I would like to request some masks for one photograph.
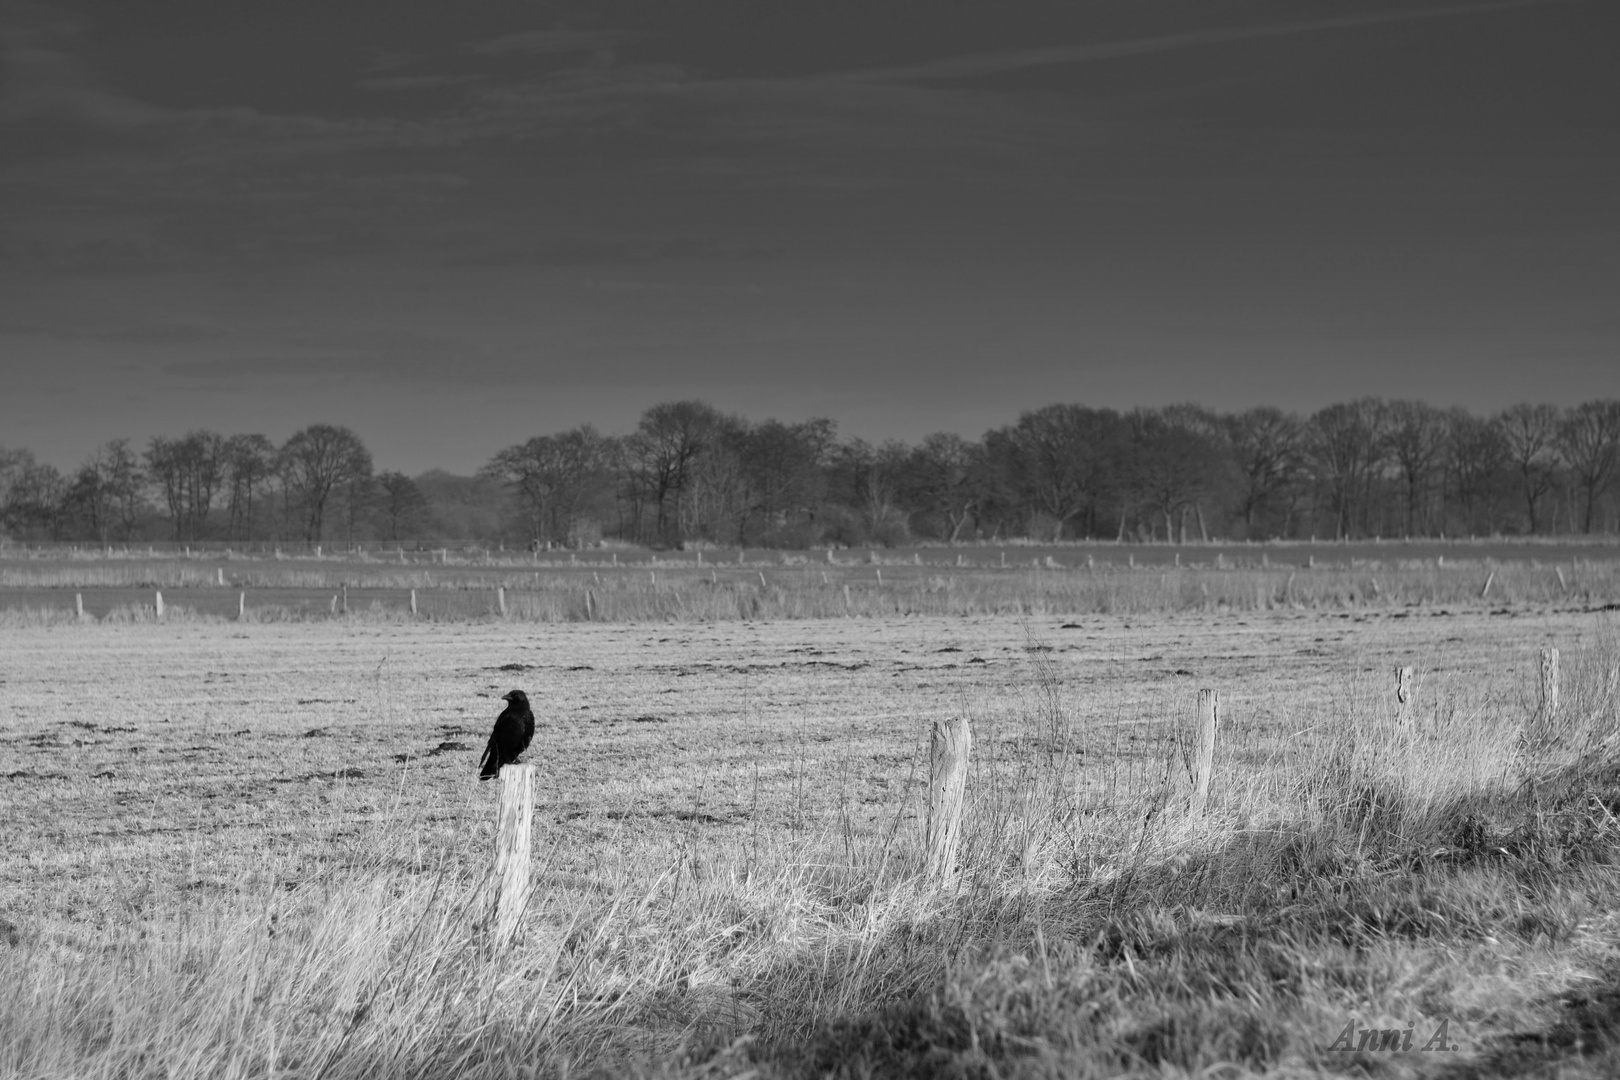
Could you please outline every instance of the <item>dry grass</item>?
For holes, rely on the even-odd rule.
[[[1422,607],[1549,607],[1584,609],[1620,603],[1620,560],[1509,561],[1473,558],[1330,560],[1331,550],[1319,557],[1291,551],[1275,565],[1212,559],[1183,566],[1126,566],[1123,558],[1089,565],[1085,554],[971,563],[944,550],[891,561],[875,554],[860,560],[818,561],[802,554],[779,554],[768,560],[698,565],[693,556],[620,564],[616,556],[538,561],[513,557],[402,565],[370,557],[323,558],[31,558],[0,561],[0,618],[17,619],[7,610],[73,610],[74,592],[81,592],[91,614],[152,604],[150,590],[168,590],[168,598],[203,616],[236,619],[238,594],[246,593],[247,617],[264,621],[391,620],[409,618],[409,595],[418,595],[418,617],[440,621],[497,620],[538,623],[751,620],[932,615],[938,616],[1130,614],[1291,610],[1399,610]]]
[[[1247,619],[1098,617],[1069,628],[1030,620],[894,620],[684,628],[370,625],[40,625],[5,631],[8,715],[0,771],[19,825],[0,865],[0,909],[18,943],[0,952],[0,1074],[45,1077],[668,1075],[1207,1075],[1436,1074],[1442,1064],[1500,1076],[1534,1067],[1596,1077],[1614,1073],[1620,788],[1608,749],[1620,722],[1612,677],[1620,652],[1601,622],[1568,615],[1407,619],[1283,611]],[[496,694],[512,683],[540,688],[544,765],[534,899],[518,946],[496,958],[479,948],[493,795],[470,779]],[[939,893],[919,881],[918,790],[926,720],[951,710],[970,715],[976,746],[959,886]],[[1222,688],[1225,725],[1209,815],[1187,820],[1184,739],[1199,684]],[[1448,1030],[1456,1055],[1327,1052],[1352,1017],[1363,1026]],[[1561,723],[1533,724],[1535,643],[1563,643],[1567,683]],[[1403,712],[1390,694],[1393,662],[1420,663],[1417,699]]]

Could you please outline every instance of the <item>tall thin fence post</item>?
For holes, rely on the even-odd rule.
[[[1557,648],[1550,647],[1540,651],[1540,707],[1538,718],[1543,725],[1554,721],[1559,711],[1559,652]]]
[[[225,581],[222,567],[220,568],[216,568],[216,572],[217,586],[222,587],[225,585]]]
[[[417,590],[413,587],[410,591],[410,612],[413,617],[417,616],[418,612],[417,595]]]
[[[243,621],[245,617],[245,591],[239,592],[238,616],[238,621]]]
[[[497,586],[497,602],[499,613],[502,617],[506,617],[508,613],[504,586]]]
[[[75,600],[76,617],[81,620],[84,618],[84,610],[82,597],[82,593],[75,593]]]
[[[492,944],[495,949],[502,949],[511,941],[517,930],[530,896],[530,861],[534,792],[535,764],[514,764],[501,767],[495,867],[496,890],[491,913]]]
[[[930,754],[931,777],[925,839],[928,878],[946,884],[951,883],[955,878],[966,782],[971,745],[971,733],[966,718],[958,716],[943,722],[935,721],[931,731]]]
[[[164,616],[164,603],[161,591],[155,591],[155,617],[161,620]]]
[[[1218,723],[1218,691],[1211,689],[1201,689],[1198,693],[1199,727],[1193,765],[1193,784],[1188,813],[1195,818],[1205,814],[1210,784]]]

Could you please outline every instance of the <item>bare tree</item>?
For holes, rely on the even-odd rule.
[[[1076,404],[1059,404],[1023,413],[1015,425],[986,434],[986,449],[1001,460],[1011,485],[1031,507],[1050,520],[1050,539],[1060,539],[1071,521],[1082,514],[1088,515],[1086,532],[1090,531],[1098,502],[1116,480],[1122,445],[1128,437],[1124,423],[1115,411],[1094,409]]]
[[[1448,428],[1446,471],[1463,513],[1468,531],[1494,532],[1496,528],[1496,506],[1509,469],[1507,446],[1501,428],[1491,421],[1477,417],[1460,408],[1447,413]]]
[[[925,437],[911,455],[914,494],[944,519],[949,528],[947,542],[955,544],[965,526],[986,496],[983,446],[951,433],[935,433]]]
[[[843,539],[849,542],[873,542],[888,546],[904,543],[910,538],[909,516],[899,503],[910,450],[903,442],[891,441],[875,447],[859,437],[836,446],[830,453],[829,469],[844,500],[856,516],[856,525]]]
[[[228,535],[232,540],[251,538],[253,526],[255,500],[275,473],[276,451],[270,440],[261,434],[244,434],[229,437],[224,448],[225,481],[228,486]]]
[[[89,459],[77,472],[66,494],[66,499],[72,512],[82,519],[84,530],[101,542],[106,543],[117,528],[126,541],[132,531],[141,506],[141,488],[143,480],[136,455],[129,449],[129,439],[112,440],[97,447]]]
[[[646,497],[654,504],[658,539],[677,538],[682,513],[680,504],[688,488],[691,469],[700,454],[715,443],[727,427],[728,419],[712,406],[699,400],[657,404],[642,414],[636,431],[624,440],[624,449],[632,475],[640,480]]]
[[[1493,423],[1501,434],[1510,465],[1518,477],[1520,489],[1526,503],[1529,531],[1533,534],[1539,531],[1538,507],[1544,496],[1553,491],[1562,461],[1559,448],[1560,414],[1556,406],[1520,404],[1507,409],[1494,418]]]
[[[1372,485],[1384,460],[1387,426],[1385,404],[1378,398],[1365,398],[1349,403],[1330,405],[1313,415],[1306,428],[1306,443],[1309,459],[1318,481],[1326,487],[1335,517],[1336,537],[1345,537],[1360,524],[1364,525]]]
[[[529,525],[530,539],[535,542],[569,541],[578,510],[592,486],[601,487],[610,457],[609,443],[588,424],[556,435],[538,436],[498,452],[483,469],[485,477],[506,484],[522,505]]]
[[[1259,514],[1272,502],[1295,487],[1302,471],[1302,423],[1297,417],[1272,407],[1258,407],[1226,418],[1227,437],[1242,484],[1238,508],[1244,522],[1246,534],[1252,538]]]
[[[194,540],[203,538],[216,492],[224,475],[226,442],[219,434],[199,429],[179,439],[156,437],[151,440],[145,455],[148,473],[160,491],[172,523],[176,540]]]
[[[283,445],[278,456],[278,470],[282,476],[290,506],[296,507],[301,518],[306,540],[312,543],[322,539],[325,510],[334,491],[358,481],[369,479],[373,469],[371,455],[357,435],[346,427],[317,423],[297,432]]]
[[[61,532],[68,484],[54,466],[36,461],[32,453],[25,449],[10,451],[0,448],[0,526],[14,536],[58,539]]]
[[[1424,402],[1399,400],[1387,405],[1387,428],[1386,443],[1391,457],[1399,469],[1404,491],[1405,536],[1411,537],[1415,530],[1428,534],[1427,522],[1419,529],[1420,508],[1426,508],[1446,457],[1449,428],[1445,414]]]
[[[431,516],[430,505],[413,479],[396,471],[385,471],[376,478],[377,497],[373,506],[381,527],[378,531],[382,538],[396,543],[416,533],[426,526]]]
[[[1164,521],[1166,542],[1177,542],[1177,517],[1181,518],[1179,541],[1186,542],[1185,514],[1214,489],[1223,456],[1211,426],[1183,407],[1161,410],[1136,410],[1125,417],[1131,432],[1131,483],[1139,502],[1157,511]],[[1200,527],[1205,540],[1208,534],[1199,513]]]
[[[1620,400],[1586,402],[1568,411],[1559,427],[1558,446],[1584,496],[1583,532],[1592,533],[1596,520],[1596,506],[1620,467]]]

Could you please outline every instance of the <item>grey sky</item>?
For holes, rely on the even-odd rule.
[[[1620,83],[1610,55],[1620,17],[1604,0],[1525,4],[1103,0],[1032,3],[640,2],[284,3],[0,1],[0,440],[69,467],[104,438],[210,428],[284,436],[315,420],[354,426],[386,468],[471,470],[502,445],[586,421],[619,432],[655,401],[695,396],[758,419],[831,416],[845,433],[878,439],[952,429],[972,436],[1051,400],[1122,406],[1192,400],[1224,408],[1266,403],[1304,410],[1368,393],[1488,410],[1520,400],[1571,402],[1620,392]]]

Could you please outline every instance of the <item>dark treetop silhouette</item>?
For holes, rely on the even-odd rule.
[[[534,718],[525,692],[513,689],[502,698],[509,703],[496,721],[481,762],[480,780],[495,778],[503,766],[514,762],[530,744],[534,730]]]

